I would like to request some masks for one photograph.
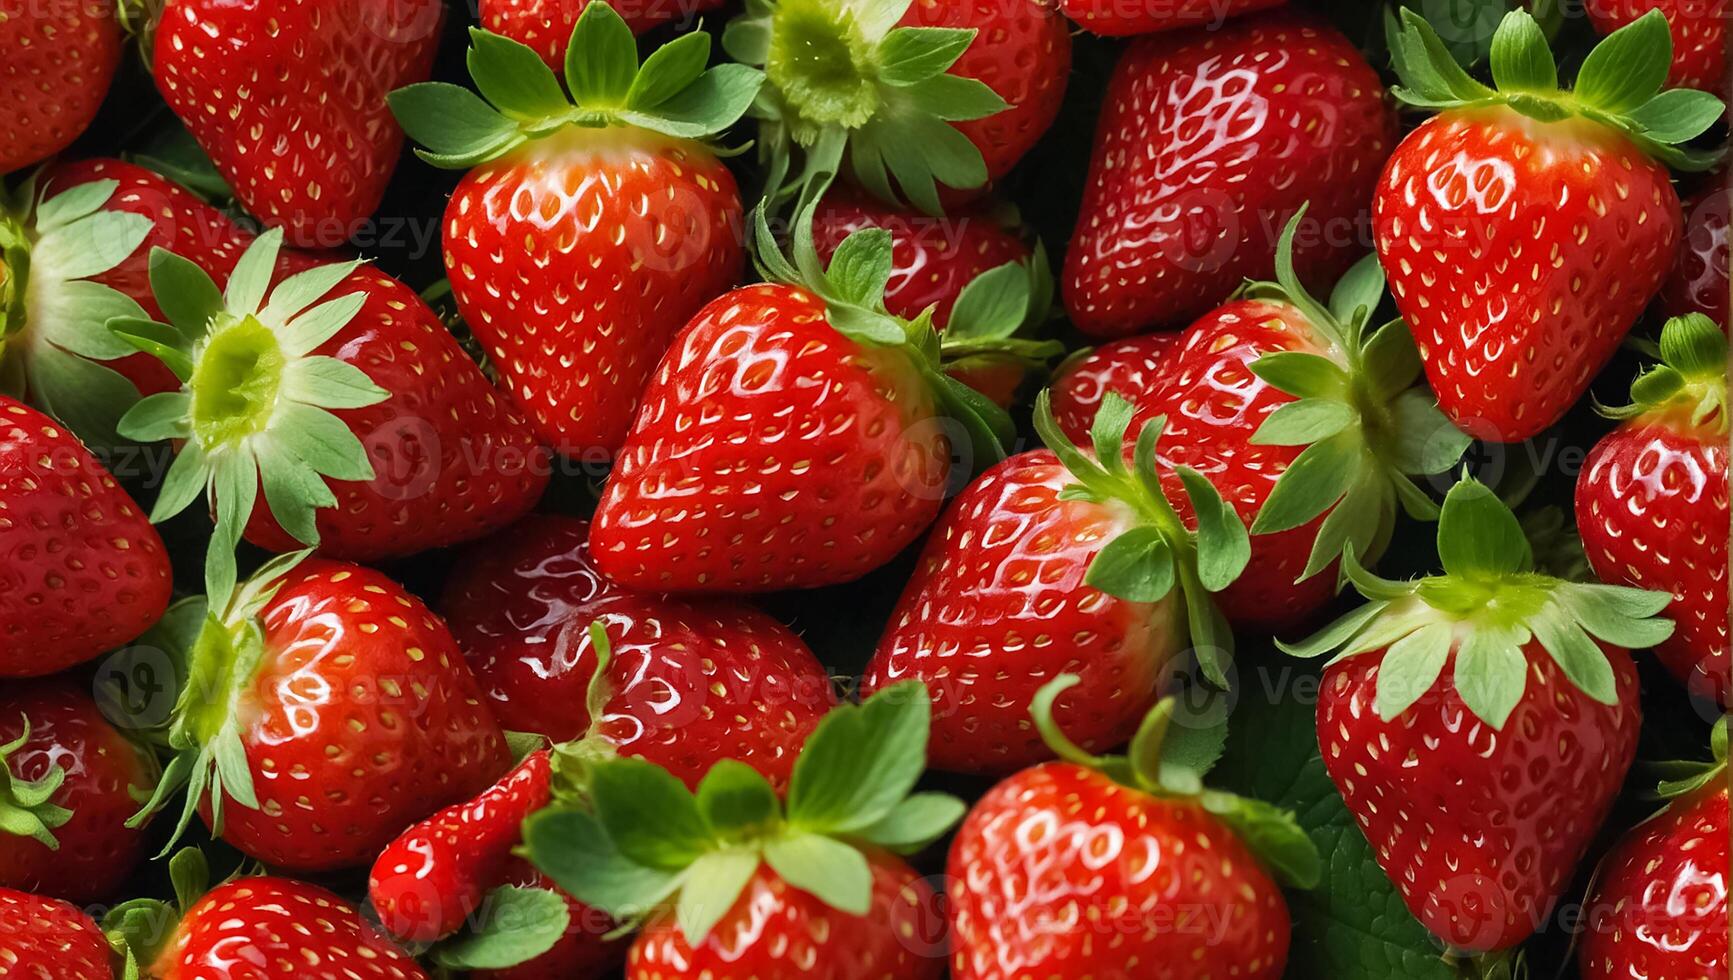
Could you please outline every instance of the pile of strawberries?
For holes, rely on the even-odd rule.
[[[0,979],[479,978],[507,980],[1083,980],[1543,976],[1722,980],[1729,976],[1729,310],[1723,0],[1472,3],[1474,24],[1428,22],[1429,2],[1366,12],[1291,0],[480,0],[0,0],[0,519]],[[425,223],[447,279],[366,257],[388,222]],[[1247,738],[1299,696],[1309,724],[1277,742]],[[1010,200],[1076,225],[1039,243]],[[1085,174],[1064,144],[1079,115],[1096,133]],[[444,215],[405,206],[432,186]],[[1360,926],[1343,908],[1390,902]]]

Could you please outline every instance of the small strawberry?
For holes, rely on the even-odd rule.
[[[1065,16],[1085,29],[1103,36],[1131,36],[1192,27],[1219,29],[1226,18],[1282,6],[1287,0],[1156,0],[1152,2],[1128,2],[1124,0],[1058,0],[1058,7]]]
[[[121,487],[72,434],[46,416],[0,394],[0,604],[0,677],[46,676],[85,661],[139,636],[163,614],[172,593],[171,569],[161,538]]]
[[[826,270],[815,253],[810,208],[797,219],[792,263],[776,246],[762,208],[757,215],[758,257],[769,282],[733,291],[710,304],[680,333],[645,392],[636,422],[605,489],[591,529],[591,554],[601,571],[620,585],[643,591],[738,592],[810,587],[852,581],[887,562],[923,532],[940,510],[956,452],[964,466],[1000,459],[1012,428],[1002,409],[941,371],[938,337],[927,315],[908,322],[887,314],[881,297],[894,265],[890,232],[880,228],[858,232],[838,248]]]
[[[939,793],[909,795],[924,767],[930,705],[919,685],[908,684],[880,693],[862,705],[837,708],[813,733],[803,750],[784,805],[764,777],[735,761],[718,761],[694,793],[668,772],[640,760],[616,759],[595,765],[591,790],[595,810],[554,807],[531,819],[525,827],[527,852],[534,863],[563,889],[584,902],[645,926],[629,953],[626,980],[698,980],[705,977],[814,978],[818,980],[935,980],[943,976],[942,945],[932,936],[937,896],[896,853],[916,853],[943,835],[964,812],[960,801]]]
[[[1466,479],[1447,494],[1437,532],[1444,574],[1407,583],[1378,579],[1349,560],[1347,574],[1371,601],[1300,645],[1283,648],[1298,656],[1337,655],[1324,673],[1316,723],[1326,769],[1413,916],[1456,952],[1482,955],[1488,969],[1544,923],[1609,811],[1634,756],[1641,718],[1636,672],[1626,648],[1651,646],[1671,633],[1672,624],[1652,617],[1667,605],[1667,594],[1567,582],[1538,574],[1517,518],[1485,486]]]
[[[156,784],[159,773],[154,758],[115,728],[86,691],[65,678],[11,683],[0,697],[0,886],[23,889],[87,904],[111,898],[125,883],[141,859],[144,845],[140,832],[125,826],[138,805],[138,796]]]
[[[1576,484],[1576,518],[1588,557],[1597,575],[1606,582],[1670,593],[1674,599],[1667,612],[1676,623],[1674,634],[1655,648],[1659,658],[1693,695],[1733,708],[1733,646],[1729,637],[1728,343],[1722,330],[1701,313],[1668,322],[1661,336],[1662,365],[1641,376],[1632,387],[1633,405],[1610,412],[1623,422],[1591,451]]]
[[[1224,684],[1225,652],[1233,643],[1211,598],[1238,575],[1251,548],[1245,528],[1204,478],[1188,470],[1178,476],[1206,519],[1200,531],[1189,532],[1163,492],[1153,455],[1165,421],[1156,418],[1139,429],[1133,468],[1127,468],[1126,436],[1133,408],[1110,394],[1093,428],[1093,457],[1056,431],[1045,393],[1037,402],[1036,427],[1052,449],[1019,454],[990,470],[961,494],[933,532],[865,675],[863,689],[870,692],[913,677],[927,684],[935,708],[933,765],[950,771],[1004,773],[1050,758],[1049,748],[1027,722],[1028,708],[1044,683],[1064,672],[1076,673],[1079,683],[1059,711],[1065,723],[1091,750],[1103,750],[1128,740],[1164,688],[1186,644],[1186,623],[1204,673]]]
[[[1052,715],[1054,701],[1080,678],[1066,673],[1047,683],[1030,710],[1036,726],[1061,761],[1023,770],[988,792],[969,813],[952,845],[948,867],[953,976],[957,980],[1004,980],[1118,977],[1177,980],[1208,976],[1272,980],[1284,974],[1291,928],[1287,906],[1272,875],[1297,888],[1314,888],[1322,874],[1321,856],[1290,815],[1261,802],[1205,789],[1201,780],[1220,753],[1226,731],[1222,725],[1191,727],[1173,718],[1174,701],[1161,701],[1144,719],[1126,757],[1096,757],[1069,741]]]
[[[1703,313],[1726,330],[1733,322],[1730,316],[1733,288],[1729,284],[1729,274],[1733,267],[1733,249],[1729,243],[1730,192],[1725,174],[1710,178],[1708,186],[1684,203],[1685,229],[1679,257],[1661,292],[1662,307],[1669,316],[1683,316],[1693,313]]]
[[[398,585],[376,572],[352,565],[287,556],[271,562],[224,607],[212,607],[194,647],[168,742],[178,753],[144,812],[156,810],[182,785],[187,787],[181,830],[197,808],[216,834],[252,858],[286,870],[308,873],[365,865],[409,825],[490,785],[510,765],[504,740],[446,626]]]
[[[74,906],[65,902],[0,887],[0,977],[23,980],[104,980],[110,976],[110,950],[102,932],[91,918]]]
[[[1395,93],[1410,104],[1443,110],[1403,139],[1379,182],[1374,204],[1375,239],[1400,311],[1412,329],[1440,405],[1456,424],[1480,438],[1513,443],[1551,427],[1580,397],[1664,281],[1677,251],[1683,220],[1665,164],[1702,169],[1714,156],[1679,148],[1719,118],[1721,102],[1707,93],[1661,92],[1669,49],[1666,21],[1656,12],[1607,38],[1584,63],[1573,91],[1563,92],[1542,31],[1527,12],[1513,10],[1497,28],[1491,62],[1497,91],[1471,78],[1453,60],[1430,26],[1411,10],[1402,10],[1403,27],[1392,42],[1399,74],[1407,81]]]
[[[1713,731],[1715,762],[1673,766],[1680,778],[1661,784],[1660,795],[1671,800],[1666,809],[1632,830],[1603,860],[1586,904],[1588,920],[1578,956],[1584,980],[1609,980],[1642,977],[1676,980],[1721,980],[1733,967],[1729,946],[1730,931],[1728,894],[1733,878],[1729,871],[1729,793],[1727,771],[1727,718],[1721,718]]]
[[[272,230],[249,247],[221,293],[203,269],[161,248],[152,254],[150,278],[169,323],[122,317],[109,321],[115,335],[160,358],[182,382],[182,389],[141,400],[120,422],[121,434],[142,441],[173,440],[179,447],[151,516],[165,521],[205,495],[216,511],[216,534],[206,562],[207,589],[217,607],[224,605],[235,581],[234,549],[242,536],[274,552],[315,544],[329,557],[366,561],[410,554],[483,536],[534,507],[549,477],[545,456],[524,422],[500,396],[420,296],[374,268],[355,262],[309,268],[268,289],[280,252],[282,232]]]
[[[531,48],[556,72],[564,67],[572,30],[579,17],[594,0],[479,0],[479,13],[482,24],[490,32],[507,37]],[[726,0],[604,0],[616,9],[634,35],[664,25],[689,25],[701,14],[722,7]]]
[[[1666,83],[1675,87],[1697,89],[1712,93],[1722,92],[1726,82],[1726,46],[1725,25],[1730,12],[1726,0],[1595,0],[1584,5],[1584,10],[1595,29],[1605,34],[1629,25],[1651,12],[1661,12],[1669,26],[1673,45]],[[1661,58],[1656,65],[1668,64],[1667,58]]]
[[[0,0],[0,50],[7,51],[7,65],[0,73],[0,103],[8,107],[0,127],[0,175],[27,167],[63,151],[90,125],[104,99],[123,54],[123,34],[113,0]]]
[[[1279,231],[1309,201],[1312,208],[1295,262],[1305,283],[1331,282],[1352,264],[1357,231],[1380,167],[1395,143],[1396,127],[1377,74],[1349,40],[1316,16],[1279,12],[1232,21],[1218,30],[1197,29],[1140,39],[1127,48],[1110,80],[1085,193],[1064,273],[1065,305],[1074,323],[1087,335],[1108,338],[1129,335],[1151,326],[1174,327],[1206,312],[1245,280],[1271,277]]]
[[[541,438],[567,457],[604,460],[620,448],[643,389],[675,332],[705,304],[737,283],[742,267],[741,204],[735,180],[709,143],[744,113],[762,83],[758,72],[733,64],[705,70],[709,39],[703,32],[685,35],[638,64],[634,39],[619,15],[606,3],[588,4],[573,30],[566,90],[530,48],[495,34],[471,32],[470,73],[493,107],[459,86],[433,82],[394,92],[391,104],[429,163],[466,171],[444,215],[445,262],[459,310]]]
[[[904,200],[931,216],[943,215],[945,201],[977,197],[1003,176],[1038,142],[1058,115],[1071,65],[1071,43],[1064,20],[1044,0],[1008,0],[992,3],[933,0],[886,4],[849,0],[748,0],[745,13],[731,22],[724,37],[724,48],[736,61],[764,68],[768,83],[752,114],[759,122],[759,144],[772,196],[794,196],[820,179],[839,172],[884,202]],[[805,157],[804,173],[792,183],[786,179],[796,146]]]
[[[217,167],[241,204],[268,225],[286,230],[290,241],[299,246],[329,248],[345,244],[375,212],[397,165],[403,138],[386,103],[388,92],[429,77],[438,43],[445,5],[436,0],[284,0],[272,4],[236,3],[226,0],[165,0],[155,26],[152,65],[159,91]]]

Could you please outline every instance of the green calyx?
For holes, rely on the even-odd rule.
[[[407,134],[425,148],[417,153],[435,167],[467,169],[502,156],[531,141],[571,128],[634,127],[677,139],[712,140],[740,119],[757,98],[764,76],[756,69],[730,63],[707,69],[711,39],[702,31],[686,34],[657,50],[640,64],[636,40],[621,16],[607,3],[587,4],[573,30],[566,59],[564,84],[530,47],[484,30],[472,28],[468,67],[480,95],[457,85],[432,82],[411,85],[390,94],[390,105]]]
[[[552,746],[550,759],[555,800],[563,804],[585,805],[589,797],[593,772],[596,766],[617,758],[618,753],[613,743],[602,733],[607,706],[615,693],[608,674],[612,660],[612,648],[603,623],[598,620],[590,623],[586,633],[595,659],[595,669],[586,688],[586,716],[589,720],[588,731],[579,738]]]
[[[963,288],[951,310],[950,320],[940,335],[941,357],[947,370],[953,373],[1011,362],[1027,372],[1044,371],[1066,352],[1063,343],[1030,337],[1053,317],[1054,291],[1052,270],[1044,244],[1037,242],[1028,260],[1010,262],[980,274]]]
[[[1729,717],[1723,714],[1716,722],[1711,731],[1712,760],[1708,761],[1683,761],[1657,764],[1648,768],[1661,778],[1653,796],[1658,799],[1671,800],[1690,797],[1711,786],[1720,787],[1724,793],[1728,784],[1728,739]]]
[[[829,326],[863,347],[900,352],[933,393],[941,414],[958,423],[977,472],[1001,460],[1017,435],[1007,411],[946,372],[939,333],[934,327],[930,310],[909,322],[886,311],[883,297],[894,267],[892,235],[886,230],[872,227],[853,233],[835,249],[828,266],[819,260],[812,223],[818,202],[829,183],[828,177],[817,184],[794,221],[792,247],[786,256],[770,228],[766,205],[762,202],[754,214],[754,256],[759,272],[766,281],[804,288],[825,302]]]
[[[1729,431],[1728,407],[1728,339],[1719,326],[1703,314],[1692,314],[1670,320],[1664,326],[1659,344],[1662,363],[1647,370],[1632,384],[1630,406],[1601,410],[1610,417],[1625,418],[1660,416],[1685,418],[1691,426],[1724,435]]]
[[[795,765],[785,804],[757,771],[733,759],[716,763],[694,794],[665,770],[641,760],[617,758],[592,767],[589,809],[556,806],[531,817],[525,825],[523,853],[567,893],[631,926],[668,909],[689,943],[697,947],[731,908],[762,866],[841,912],[862,917],[871,909],[872,875],[866,848],[912,855],[942,837],[967,810],[961,800],[941,793],[911,793],[925,767],[931,707],[926,690],[919,682],[905,682],[880,692],[859,706],[838,707],[815,728]]]
[[[183,806],[175,829],[162,854],[168,854],[187,830],[202,801],[209,800],[211,833],[221,837],[225,805],[231,802],[256,811],[259,804],[245,750],[237,709],[257,674],[266,651],[263,629],[258,617],[284,584],[285,577],[311,553],[305,550],[271,559],[222,606],[212,604],[187,658],[185,682],[178,695],[166,742],[174,754],[148,801],[128,822],[129,827],[141,826],[165,806],[171,796],[185,787]]]
[[[1124,756],[1094,756],[1070,741],[1052,716],[1056,700],[1066,691],[1080,683],[1078,676],[1066,674],[1055,678],[1039,691],[1031,703],[1031,716],[1047,745],[1064,761],[1099,771],[1121,785],[1163,799],[1192,801],[1233,829],[1284,885],[1305,889],[1315,888],[1322,877],[1322,860],[1316,847],[1290,813],[1261,801],[1205,788],[1204,779],[1224,752],[1227,735],[1226,718],[1206,719],[1181,716],[1175,698],[1163,699],[1146,715]]]
[[[120,186],[117,180],[91,181],[44,199],[32,177],[0,199],[0,393],[28,401],[63,423],[89,445],[114,448],[124,443],[117,431],[118,418],[139,398],[134,384],[105,364],[136,352],[106,331],[110,317],[144,316],[139,306],[122,292],[92,280],[116,267],[141,246],[153,224],[143,215],[104,210]]]
[[[1087,501],[1113,508],[1124,508],[1133,525],[1103,547],[1086,571],[1086,584],[1129,602],[1152,603],[1164,601],[1178,584],[1184,601],[1194,653],[1206,678],[1218,686],[1227,687],[1226,664],[1233,652],[1233,632],[1211,597],[1237,580],[1250,558],[1250,536],[1237,514],[1205,476],[1186,466],[1173,467],[1192,505],[1198,530],[1189,531],[1162,489],[1156,447],[1167,422],[1164,416],[1148,421],[1138,432],[1129,467],[1124,447],[1135,409],[1115,392],[1105,395],[1091,431],[1093,455],[1073,445],[1060,429],[1052,413],[1050,392],[1044,391],[1036,398],[1035,429],[1077,482],[1061,491],[1061,499]]]
[[[1683,147],[1715,124],[1725,111],[1722,101],[1712,94],[1688,89],[1664,89],[1674,47],[1665,16],[1657,9],[1603,39],[1586,58],[1570,91],[1560,88],[1556,65],[1543,30],[1530,13],[1518,9],[1506,15],[1494,35],[1489,59],[1496,88],[1480,83],[1458,64],[1434,30],[1419,13],[1405,8],[1387,21],[1392,60],[1402,83],[1393,92],[1409,106],[1440,110],[1503,105],[1544,124],[1580,117],[1607,126],[1627,136],[1651,156],[1680,170],[1698,171],[1712,168],[1723,155]]]
[[[10,763],[10,757],[28,744],[31,732],[29,720],[26,715],[21,734],[11,742],[0,745],[0,839],[7,836],[31,839],[51,850],[59,850],[59,842],[52,831],[65,825],[73,816],[73,812],[51,802],[64,783],[67,774],[64,768],[54,765],[38,779],[27,781],[16,775]]]
[[[1004,100],[983,82],[949,73],[977,38],[976,30],[898,27],[912,0],[748,0],[745,13],[729,24],[722,44],[736,62],[764,67],[769,83],[751,108],[760,125],[760,151],[770,173],[765,194],[776,201],[798,197],[823,175],[836,174],[846,153],[851,174],[860,185],[886,201],[898,202],[901,194],[925,213],[943,215],[938,185],[964,190],[982,187],[990,177],[981,151],[951,123],[988,117],[1008,108]],[[808,156],[802,175],[790,182],[787,176],[796,146]]]
[[[1277,247],[1277,282],[1250,284],[1243,295],[1295,307],[1318,334],[1323,352],[1286,351],[1263,356],[1250,367],[1263,381],[1297,399],[1269,414],[1253,437],[1253,444],[1307,447],[1284,472],[1251,527],[1253,534],[1277,533],[1306,525],[1325,513],[1301,579],[1318,574],[1346,553],[1369,565],[1384,553],[1396,524],[1398,507],[1416,520],[1437,520],[1438,506],[1416,483],[1419,477],[1448,472],[1473,441],[1449,421],[1422,380],[1422,363],[1407,326],[1400,318],[1375,325],[1373,318],[1384,299],[1386,280],[1376,255],[1368,255],[1339,280],[1326,306],[1310,296],[1294,271],[1293,241],[1307,209],[1301,208],[1284,230]]]
[[[143,980],[147,972],[173,944],[182,912],[193,906],[210,888],[210,870],[204,854],[197,847],[187,847],[174,854],[168,863],[170,880],[175,896],[174,904],[150,898],[135,899],[117,905],[104,915],[101,926],[108,945],[122,965],[117,980]]]
[[[571,931],[571,914],[563,897],[549,889],[502,885],[489,892],[480,903],[478,917],[473,917],[459,933],[439,942],[426,952],[426,960],[446,971],[508,970],[544,955]]]
[[[359,263],[331,264],[299,273],[270,288],[282,244],[280,230],[261,236],[241,258],[223,292],[197,265],[159,248],[149,259],[152,289],[169,323],[158,323],[139,316],[114,318],[107,324],[113,336],[160,359],[184,384],[181,390],[153,395],[136,403],[119,422],[120,434],[145,443],[171,439],[183,443],[164,481],[150,518],[157,523],[173,517],[204,494],[216,512],[216,532],[206,558],[206,589],[213,609],[226,607],[236,582],[235,553],[262,486],[266,505],[279,524],[301,544],[317,545],[316,511],[337,505],[327,481],[366,481],[375,474],[361,442],[333,411],[371,406],[390,397],[358,368],[337,358],[311,354],[352,322],[367,299],[362,291],[320,301],[358,268]]]
[[[1615,672],[1597,641],[1629,649],[1652,647],[1672,634],[1673,623],[1658,616],[1672,601],[1668,593],[1560,580],[1536,572],[1533,552],[1514,513],[1486,486],[1466,477],[1448,493],[1439,522],[1438,543],[1444,574],[1405,583],[1382,579],[1363,569],[1349,554],[1343,560],[1350,579],[1370,601],[1299,644],[1277,644],[1290,655],[1310,658],[1333,652],[1338,659],[1383,650],[1373,707],[1386,722],[1399,717],[1433,688],[1454,651],[1453,684],[1469,711],[1499,731],[1525,693],[1530,671],[1526,647],[1536,640],[1571,684],[1600,704],[1618,704]]]

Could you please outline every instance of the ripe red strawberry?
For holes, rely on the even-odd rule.
[[[1729,637],[1728,545],[1729,535],[1727,340],[1719,326],[1700,314],[1669,321],[1661,337],[1663,364],[1638,379],[1632,390],[1634,405],[1612,412],[1624,421],[1591,451],[1576,487],[1576,518],[1589,559],[1597,575],[1606,582],[1671,593],[1673,600],[1667,611],[1678,627],[1655,651],[1665,665],[1696,696],[1733,708],[1733,644]]]
[[[175,440],[180,447],[151,516],[158,521],[172,517],[204,493],[214,504],[218,528],[206,565],[207,590],[221,607],[234,583],[234,549],[241,536],[275,552],[316,544],[327,557],[369,561],[467,541],[504,526],[535,505],[550,475],[545,455],[525,423],[495,390],[424,301],[409,288],[360,262],[314,267],[267,289],[277,263],[282,233],[273,230],[247,250],[222,294],[200,268],[162,249],[152,254],[151,275],[156,295],[173,324],[121,318],[109,322],[116,335],[160,357],[183,382],[182,390],[152,396],[135,405],[121,421],[121,434],[142,441]]]
[[[1108,36],[1130,36],[1191,27],[1219,28],[1226,18],[1284,5],[1285,0],[1159,0],[1155,2],[1127,2],[1123,0],[1058,0],[1058,7],[1065,16],[1092,33]]]
[[[1730,314],[1730,299],[1733,289],[1729,284],[1729,274],[1733,267],[1733,248],[1729,244],[1729,191],[1724,174],[1710,177],[1707,187],[1684,203],[1685,230],[1678,260],[1662,289],[1661,305],[1668,316],[1683,316],[1693,313],[1703,313],[1726,330],[1733,324]]]
[[[939,513],[956,451],[965,465],[999,459],[1011,428],[1002,410],[940,370],[938,338],[927,318],[905,321],[886,314],[881,299],[893,265],[890,233],[882,229],[859,232],[838,248],[827,270],[821,269],[811,236],[810,210],[797,219],[793,263],[778,251],[761,208],[758,217],[759,260],[771,282],[733,291],[710,304],[680,333],[647,389],[636,421],[608,482],[591,528],[591,552],[599,570],[620,585],[643,591],[740,592],[809,587],[851,581],[884,564],[920,535]]]
[[[155,28],[152,66],[160,92],[216,166],[243,206],[270,226],[283,228],[296,246],[332,248],[347,242],[376,211],[398,162],[403,136],[386,103],[388,92],[429,77],[445,8],[438,0],[294,0],[266,5],[215,0],[166,0]]]
[[[936,927],[936,898],[930,886],[894,853],[917,853],[944,834],[963,813],[961,801],[939,793],[908,795],[924,768],[930,706],[919,684],[905,684],[875,696],[862,705],[838,708],[815,730],[802,752],[784,805],[764,777],[736,761],[719,761],[693,793],[667,771],[640,760],[616,759],[598,763],[592,771],[592,808],[551,807],[525,824],[526,849],[532,861],[562,888],[579,899],[644,925],[630,952],[627,980],[805,976],[828,980],[937,980],[944,975],[942,929]]]
[[[1726,41],[1724,29],[1729,12],[1726,0],[1596,0],[1583,7],[1591,24],[1604,35],[1623,27],[1656,10],[1665,17],[1671,33],[1672,51],[1667,83],[1672,86],[1697,89],[1712,93],[1724,91],[1726,76]]]
[[[569,40],[578,18],[592,0],[479,0],[479,13],[482,24],[489,31],[512,39],[533,49],[556,71],[563,69]],[[702,14],[723,7],[725,0],[608,0],[635,35],[666,24],[689,25]]]
[[[123,54],[123,33],[117,18],[117,6],[107,0],[5,0],[0,3],[0,49],[8,52],[6,68],[0,74],[0,103],[8,107],[0,131],[0,175],[27,167],[63,151],[89,126],[104,99]]]
[[[1349,573],[1371,601],[1289,652],[1302,656],[1338,653],[1325,671],[1316,722],[1325,767],[1412,914],[1453,950],[1498,958],[1544,924],[1617,795],[1635,753],[1641,718],[1636,672],[1626,648],[1650,646],[1671,632],[1671,623],[1653,618],[1670,597],[1621,587],[1571,583],[1538,574],[1516,517],[1483,485],[1465,479],[1446,496],[1437,536],[1445,574],[1410,582],[1383,581],[1352,565]]]
[[[154,758],[115,728],[80,684],[64,678],[10,683],[0,698],[0,879],[0,885],[88,904],[111,898],[126,882],[144,854],[142,834],[125,826],[137,807],[137,795],[155,786],[159,772]]]
[[[65,902],[0,887],[0,967],[1,975],[29,980],[89,980],[111,976],[109,964],[109,947],[96,923],[79,909]]]
[[[1404,10],[1404,30],[1396,39],[1398,69],[1410,83],[1396,93],[1410,102],[1444,110],[1406,137],[1389,162],[1373,202],[1376,242],[1401,312],[1412,329],[1440,405],[1456,424],[1480,438],[1508,442],[1530,438],[1553,424],[1578,400],[1660,286],[1675,258],[1683,219],[1664,162],[1701,168],[1713,160],[1672,145],[1695,136],[1718,117],[1720,102],[1708,94],[1660,93],[1667,50],[1666,22],[1656,13],[1609,38],[1586,63],[1573,92],[1561,93],[1543,34],[1528,13],[1513,11],[1499,27],[1492,70],[1500,90],[1481,85],[1456,66],[1423,18]],[[1652,104],[1671,114],[1677,125],[1646,129]],[[1654,65],[1645,75],[1630,75],[1632,65]]]
[[[916,0],[912,4],[860,5],[824,0],[748,0],[746,12],[728,26],[723,45],[735,61],[765,68],[767,91],[752,113],[760,122],[760,156],[769,172],[768,186],[777,194],[795,196],[816,179],[839,173],[885,202],[904,200],[934,217],[945,213],[944,204],[978,196],[1010,170],[1044,135],[1059,111],[1071,65],[1071,44],[1065,21],[1044,0]],[[791,182],[787,177],[796,146],[805,157],[804,172]]]
[[[744,113],[759,87],[759,73],[734,65],[704,71],[709,36],[698,32],[673,43],[627,74],[624,64],[638,65],[631,34],[609,4],[590,4],[571,34],[575,57],[567,80],[576,108],[547,66],[517,42],[487,33],[472,34],[471,71],[478,86],[498,103],[498,112],[461,87],[436,82],[395,92],[391,103],[430,163],[468,171],[445,212],[445,262],[459,310],[541,438],[566,457],[607,460],[621,445],[644,387],[675,332],[702,306],[737,283],[742,266],[741,205],[734,177],[706,144]],[[621,64],[619,78],[585,66]],[[480,118],[480,125],[453,126],[453,119]]]
[[[122,488],[71,433],[46,416],[0,394],[0,596],[0,677],[46,676],[85,661],[140,635],[160,617],[169,602],[172,586],[170,566],[161,539]]]
[[[1727,724],[1725,717],[1716,724],[1715,738],[1716,761],[1709,764],[1685,764],[1686,778],[1661,785],[1662,794],[1672,800],[1664,811],[1630,831],[1602,862],[1586,905],[1589,915],[1578,958],[1584,980],[1642,977],[1713,980],[1730,975],[1728,890],[1733,878],[1729,873],[1729,793],[1726,768]]]
[[[197,807],[215,832],[244,853],[274,867],[306,873],[365,865],[406,827],[445,806],[478,794],[510,766],[504,740],[449,632],[421,603],[383,575],[357,566],[290,556],[273,561],[225,607],[214,607],[194,650],[169,740],[178,754],[145,811],[157,808],[184,783],[188,788],[182,826]]]
[[[1056,423],[1062,433],[1075,442],[1085,441],[1103,401],[1109,393],[1117,394],[1136,405],[1148,394],[1159,389],[1170,372],[1169,364],[1186,333],[1156,333],[1114,341],[1078,353],[1061,366],[1051,388],[1051,399]]]
[[[1069,741],[1051,714],[1053,700],[1079,679],[1066,673],[1047,684],[1032,711],[1036,726],[1063,760],[1020,771],[987,793],[970,812],[952,845],[948,867],[953,976],[957,980],[1020,980],[1027,977],[1135,976],[1158,980],[1220,975],[1272,980],[1283,974],[1290,941],[1289,911],[1272,874],[1297,887],[1314,888],[1321,874],[1321,857],[1290,815],[1260,802],[1202,789],[1201,779],[1220,751],[1225,727],[1187,729],[1172,721],[1173,701],[1162,702],[1144,720],[1128,757],[1094,757]],[[1078,928],[1054,928],[1060,922],[1084,923]]]
[[[1211,309],[1245,280],[1272,276],[1278,235],[1285,223],[1310,201],[1311,208],[1295,262],[1305,283],[1331,282],[1354,262],[1356,234],[1380,167],[1395,143],[1396,129],[1379,77],[1349,40],[1317,17],[1280,12],[1232,21],[1219,30],[1196,29],[1137,40],[1123,55],[1110,82],[1085,194],[1064,272],[1065,307],[1080,330],[1095,337],[1122,337],[1152,326],[1175,327]]]

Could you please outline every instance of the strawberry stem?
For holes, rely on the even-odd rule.
[[[59,842],[52,831],[67,824],[73,812],[51,802],[64,783],[67,773],[64,767],[55,763],[37,779],[27,781],[15,774],[9,758],[28,743],[31,732],[29,717],[24,715],[22,732],[15,740],[0,746],[0,841],[6,836],[29,838],[51,850],[59,850]]]

